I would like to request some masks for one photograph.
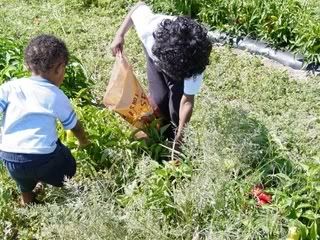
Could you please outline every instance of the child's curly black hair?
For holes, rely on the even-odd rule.
[[[166,19],[161,22],[158,28],[153,34],[155,41],[155,43],[152,48],[152,52],[157,58],[156,65],[165,73],[176,80],[181,80],[203,72],[209,63],[209,58],[212,48],[212,44],[207,35],[208,32],[206,28],[190,18],[186,17],[178,17],[174,20]]]
[[[67,65],[69,58],[69,53],[67,48],[64,42],[54,36],[50,35],[39,35],[31,40],[25,50],[24,57],[26,63],[30,70],[36,73],[44,73],[50,70],[54,65],[60,61],[66,65]]]

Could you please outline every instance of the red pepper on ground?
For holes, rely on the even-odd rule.
[[[262,184],[261,184],[254,186],[252,190],[251,191],[252,194],[256,199],[259,205],[270,204],[272,201],[272,197],[271,195],[264,192],[264,188]]]

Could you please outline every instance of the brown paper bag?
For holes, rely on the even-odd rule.
[[[117,54],[115,63],[112,70],[111,78],[107,87],[104,97],[103,102],[105,106],[114,111],[118,113],[126,120],[134,126],[138,128],[142,127],[153,119],[153,110],[143,89],[136,78],[133,72],[132,67],[128,62],[126,57],[122,54]]]

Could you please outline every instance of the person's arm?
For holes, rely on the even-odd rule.
[[[89,143],[88,139],[80,121],[78,119],[70,101],[65,94],[61,91],[60,90],[57,94],[56,101],[53,105],[53,110],[65,130],[70,131],[72,132],[74,136],[78,139],[80,147],[84,147],[88,145]]]
[[[177,143],[179,147],[179,144],[182,140],[183,134],[183,130],[186,125],[190,120],[192,115],[194,103],[194,95],[188,95],[184,94],[181,99],[180,103],[179,118],[179,125],[176,134],[175,139],[176,145]]]
[[[184,80],[184,94],[181,99],[180,103],[179,118],[179,125],[176,134],[175,139],[175,143],[179,146],[182,140],[183,134],[183,130],[187,123],[189,122],[192,115],[194,105],[194,101],[195,95],[199,93],[203,77],[203,73],[201,73],[201,74],[193,76]]]
[[[132,14],[136,9],[138,7],[145,4],[144,2],[138,2],[130,11],[126,16],[124,20],[116,33],[116,34],[112,43],[111,44],[111,50],[114,57],[119,51],[121,52],[123,51],[124,39],[125,34],[127,33],[129,29],[133,26],[133,22],[131,16]]]
[[[6,84],[4,84],[0,86],[0,113],[3,113],[5,111],[8,104],[8,92],[9,92],[6,86]]]
[[[75,137],[78,139],[79,143],[79,147],[85,147],[90,144],[90,143],[84,130],[80,121],[78,120],[76,124],[71,130]]]

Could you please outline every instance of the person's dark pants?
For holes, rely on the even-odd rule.
[[[58,187],[62,187],[65,179],[65,177],[70,178],[75,175],[76,171],[76,163],[69,149],[65,146],[58,140],[56,150],[49,154],[26,154],[16,153],[0,152],[0,159],[2,159],[10,175],[15,181],[18,187],[21,192],[31,192],[34,188],[38,182],[42,182]]]
[[[164,120],[164,124],[171,124],[165,134],[169,140],[173,140],[175,136],[175,131],[179,124],[179,116],[180,102],[184,92],[184,81],[175,81],[167,75],[160,71],[154,63],[152,59],[146,54],[147,64],[147,75],[149,87],[149,93],[151,98],[153,102],[159,109],[161,116]]]

